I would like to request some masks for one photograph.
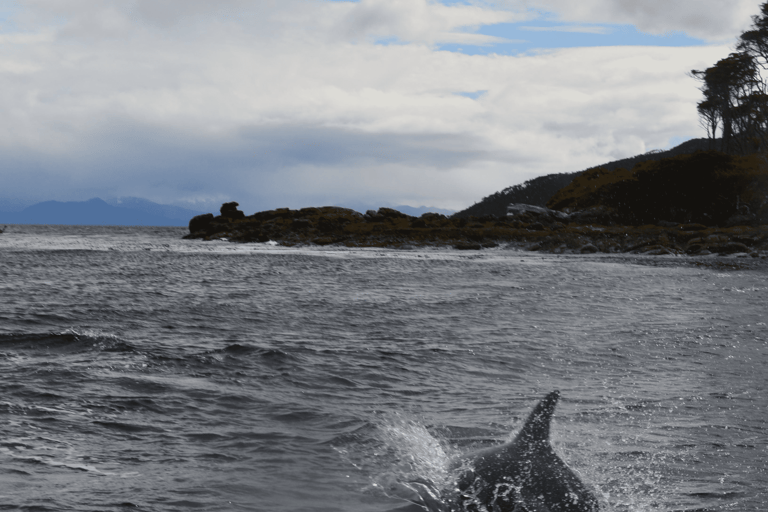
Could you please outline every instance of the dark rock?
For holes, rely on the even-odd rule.
[[[642,254],[649,255],[663,255],[674,254],[672,250],[664,245],[658,244],[644,246],[641,250],[637,251]]]
[[[312,240],[312,243],[316,245],[323,246],[332,245],[341,241],[335,237],[325,236],[323,237],[319,237]]]
[[[446,220],[448,218],[444,215],[439,213],[431,212],[427,212],[423,214],[422,214],[420,218],[424,220],[429,222],[440,221]]]
[[[189,229],[190,233],[195,233],[205,231],[208,226],[214,219],[213,213],[206,213],[208,214],[199,215],[192,218],[189,223]]]
[[[593,244],[586,244],[579,249],[580,254],[590,254],[599,252],[599,249]]]
[[[507,219],[516,220],[523,222],[536,222],[549,224],[558,221],[567,221],[569,217],[566,213],[553,210],[543,207],[525,204],[516,203],[508,205],[507,210]]]
[[[701,231],[707,229],[706,225],[700,224],[684,224],[679,226],[680,231]]]
[[[408,219],[412,217],[403,213],[395,209],[382,207],[378,210],[377,214],[382,217],[386,219]]]
[[[242,219],[245,217],[243,212],[236,208],[240,205],[236,202],[228,202],[230,203],[225,203],[221,206],[220,211],[222,217],[233,220]]]
[[[558,230],[563,229],[567,226],[561,222],[555,222],[550,225],[547,227],[551,230]]]
[[[384,216],[380,214],[375,210],[367,210],[364,216],[364,219],[368,222],[384,222],[385,218]]]
[[[250,231],[241,237],[241,241],[246,242],[254,242],[263,243],[267,242],[271,240],[270,236],[266,233],[261,231]]]
[[[615,212],[610,208],[603,206],[596,206],[571,212],[567,216],[567,222],[578,224],[587,225],[592,224],[609,226],[615,224]]]
[[[722,255],[728,254],[743,253],[748,253],[752,251],[744,244],[736,242],[731,242],[724,245],[711,249],[712,251]]]
[[[743,226],[753,226],[758,224],[758,220],[755,215],[747,214],[737,214],[732,216],[726,221],[725,225],[726,227]]]
[[[311,228],[312,224],[310,220],[305,218],[299,218],[293,220],[292,225],[291,224],[292,229],[301,230],[305,230]]]
[[[461,250],[482,250],[483,246],[479,243],[465,242],[461,242],[454,245],[454,249]]]

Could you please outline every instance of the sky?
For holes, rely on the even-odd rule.
[[[47,200],[78,201],[94,198],[135,197],[214,213],[224,201],[237,201],[247,214],[264,209],[332,205],[423,205],[460,210],[499,190],[545,174],[571,172],[704,136],[695,108],[702,95],[688,71],[707,68],[728,55],[760,6],[756,0],[344,0],[1,0],[0,7],[0,205],[8,209]]]

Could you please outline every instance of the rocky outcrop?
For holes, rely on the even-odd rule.
[[[485,217],[455,218],[433,213],[413,217],[388,208],[367,211],[364,215],[349,209],[337,207],[322,207],[293,210],[286,208],[260,212],[240,218],[206,215],[193,218],[190,222],[190,233],[186,238],[209,240],[222,238],[237,242],[266,242],[271,240],[287,246],[301,245],[404,248],[440,246],[466,250],[477,250],[503,246],[554,253],[628,253],[652,255],[699,255],[714,254],[768,257],[768,226],[742,226],[720,227],[694,223],[672,223],[629,226],[615,223],[610,210],[598,207],[564,213],[536,206],[515,204],[510,206],[506,217]]]
[[[555,253],[626,253],[650,255],[732,255],[737,254],[754,257],[768,257],[768,228],[742,226],[727,228],[707,227],[699,224],[679,225],[668,227],[655,225],[635,226],[580,226],[574,224],[543,239],[529,249]]]
[[[228,219],[231,221],[246,218],[243,212],[236,208],[240,205],[236,202],[230,202],[228,203],[224,203],[220,209],[221,217]]]
[[[190,233],[204,232],[209,224],[215,219],[212,213],[206,213],[208,214],[199,215],[192,218],[189,223],[189,229]]]
[[[517,220],[523,221],[529,219],[534,219],[538,222],[543,222],[549,224],[556,222],[568,221],[568,214],[547,208],[538,206],[518,203],[514,203],[507,206],[507,217]]]

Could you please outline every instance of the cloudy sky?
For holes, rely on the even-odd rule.
[[[694,108],[701,95],[687,71],[706,68],[729,54],[738,35],[748,27],[761,2],[752,0],[365,0],[1,0],[0,17],[0,204],[26,204],[46,200],[68,201],[127,196],[212,211],[224,201],[237,200],[246,213],[269,208],[345,204],[433,206],[459,210],[496,191],[543,174],[572,171],[704,136]]]

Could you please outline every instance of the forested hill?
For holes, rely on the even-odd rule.
[[[610,171],[620,168],[631,169],[637,164],[644,161],[655,160],[685,154],[689,154],[699,150],[718,149],[715,147],[719,141],[705,138],[700,138],[687,141],[669,150],[663,151],[654,151],[633,157],[619,160],[592,167],[583,171],[545,175],[527,181],[522,184],[512,186],[488,196],[466,209],[456,213],[452,217],[459,218],[463,217],[493,215],[499,217],[506,216],[507,205],[511,203],[524,203],[543,207],[554,194],[562,188],[570,184],[573,179],[585,171],[596,168],[603,168]]]

